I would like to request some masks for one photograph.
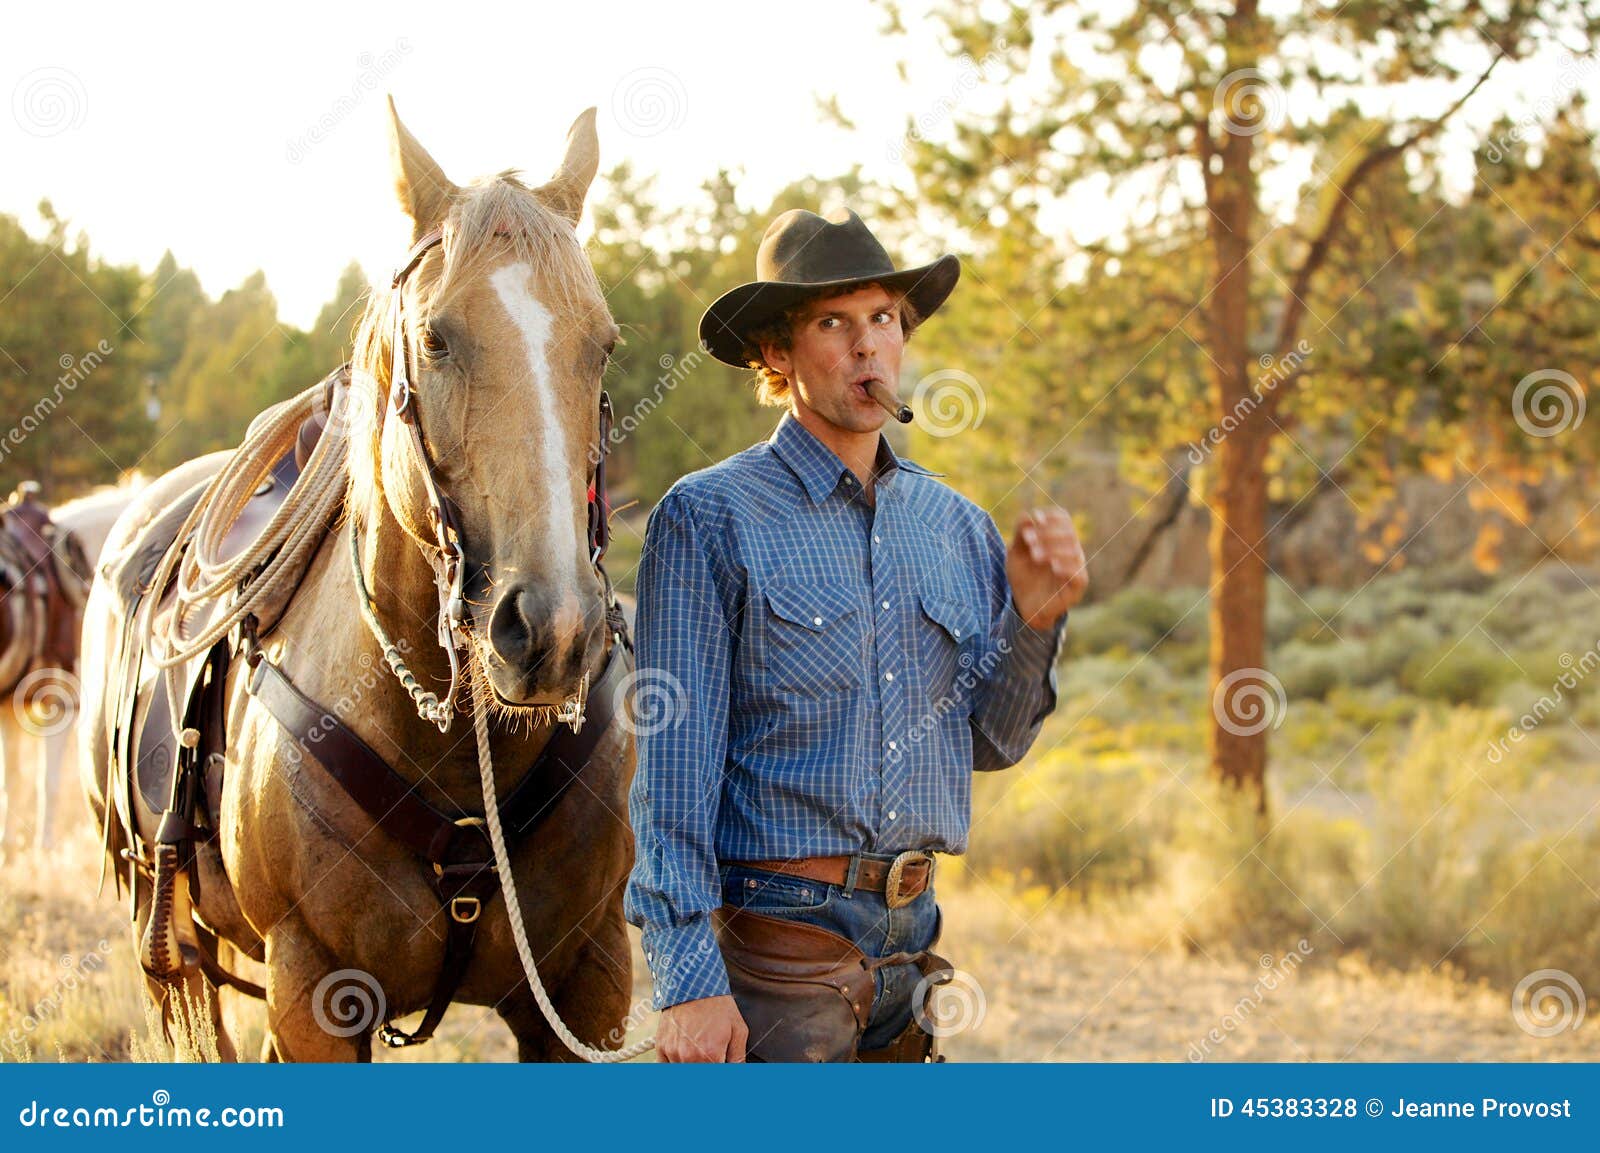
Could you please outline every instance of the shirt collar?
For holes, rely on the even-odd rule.
[[[792,412],[785,411],[769,440],[776,454],[797,476],[814,504],[818,504],[834,491],[848,470],[840,458],[794,417]],[[886,439],[880,432],[877,462],[878,485],[888,490],[895,474],[901,470],[926,476],[944,476],[894,452]]]

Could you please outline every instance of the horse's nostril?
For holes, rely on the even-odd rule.
[[[510,666],[521,669],[531,668],[549,644],[546,634],[548,614],[542,611],[537,591],[533,585],[516,585],[506,590],[496,603],[491,616],[489,633],[490,641],[497,655]]]

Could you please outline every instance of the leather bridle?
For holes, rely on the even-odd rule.
[[[392,277],[393,319],[389,412],[408,429],[427,497],[429,527],[437,554],[429,554],[439,596],[438,639],[449,660],[450,682],[445,698],[413,691],[420,715],[447,733],[454,715],[461,684],[460,651],[472,642],[466,633],[472,621],[464,592],[465,549],[459,509],[440,484],[415,401],[403,300],[403,285],[430,251],[443,243],[443,227],[434,227],[417,239]],[[599,409],[599,447],[594,476],[588,489],[587,526],[590,561],[602,583],[615,641],[624,640],[621,611],[602,562],[610,542],[606,466],[613,415],[609,394],[602,388]],[[573,696],[556,708],[556,720],[569,724],[575,733],[583,723],[589,678],[587,671]],[[410,673],[390,654],[390,665],[404,683]],[[362,596],[370,602],[358,560],[355,569]]]

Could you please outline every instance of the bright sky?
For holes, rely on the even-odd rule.
[[[941,55],[926,27],[913,19],[911,43],[881,37],[882,16],[864,0],[807,0],[794,6],[759,2],[539,4],[417,3],[172,6],[51,4],[35,1],[9,7],[0,44],[0,90],[9,96],[11,116],[0,115],[0,209],[35,225],[34,205],[45,196],[109,259],[152,267],[168,246],[214,296],[263,268],[287,322],[308,326],[350,258],[377,276],[391,268],[409,240],[391,191],[383,95],[391,91],[408,126],[457,181],[514,166],[541,179],[555,168],[569,122],[587,105],[598,106],[603,170],[624,158],[656,176],[659,197],[680,204],[720,165],[743,167],[742,202],[756,206],[801,174],[834,175],[859,160],[869,178],[904,182],[897,151],[908,118],[976,98],[971,67]],[[1095,194],[1080,199],[1069,225],[1079,235],[1104,231],[1119,210]],[[837,94],[857,131],[833,128],[817,113],[814,93]],[[915,56],[908,86],[895,67],[906,50]],[[1485,113],[1507,101],[1482,92]]]
[[[662,200],[682,203],[718,165],[742,165],[749,174],[740,199],[756,205],[808,170],[832,175],[857,158],[883,171],[910,106],[878,13],[859,0],[813,0],[786,8],[762,3],[562,3],[517,5],[432,2],[372,5],[278,3],[246,9],[210,3],[159,14],[149,5],[8,5],[0,48],[0,87],[10,98],[12,115],[0,117],[0,209],[35,225],[34,205],[45,195],[109,259],[152,266],[168,246],[214,296],[264,268],[285,320],[307,326],[352,257],[374,275],[391,268],[409,240],[391,191],[383,95],[392,91],[403,119],[455,180],[518,166],[541,180],[555,169],[570,121],[587,105],[598,106],[603,170],[624,158],[657,177]],[[813,91],[847,93],[860,131],[853,136],[822,124]],[[959,64],[920,77],[932,98],[955,82]]]

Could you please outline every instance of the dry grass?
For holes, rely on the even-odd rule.
[[[1039,1061],[1481,1061],[1600,1060],[1600,1032],[1589,1026],[1541,1039],[1525,1033],[1513,1019],[1507,990],[1464,980],[1450,968],[1378,969],[1357,955],[1315,950],[1272,989],[1254,995],[1264,975],[1297,948],[1298,940],[1264,941],[1257,955],[1198,951],[1192,940],[1176,930],[1145,948],[1128,948],[1122,933],[1096,914],[1059,908],[1043,891],[1001,889],[969,876],[959,885],[945,885],[940,895],[949,927],[940,952],[973,975],[983,995],[984,1013],[976,1028],[951,1038],[944,1048],[954,1060]],[[1213,1029],[1223,1040],[1207,1041]]]
[[[1223,1033],[1204,1056],[1216,1060],[1600,1060],[1600,1033],[1591,1027],[1541,1040],[1521,1032],[1509,1012],[1507,990],[1464,980],[1451,969],[1383,970],[1329,947],[1315,952],[1235,1028],[1222,1025],[1260,979],[1259,955],[1203,950],[1181,932],[1131,934],[1125,911],[1083,908],[1042,887],[1003,885],[956,868],[946,868],[940,889],[947,927],[940,951],[975,978],[985,1007],[979,1026],[945,1042],[954,1060],[1189,1060],[1213,1028]],[[95,899],[93,847],[81,834],[49,866],[6,865],[0,876],[0,1050],[6,1060],[118,1061],[171,1059],[171,1048],[147,1016],[123,910],[108,898]],[[377,1054],[378,1060],[505,1061],[515,1057],[509,1034],[490,1009],[457,1005],[434,1042],[414,1050]],[[655,1027],[642,959],[635,957],[635,1037]],[[258,1006],[246,1003],[238,1036],[245,1055],[259,1052],[263,1016]],[[1259,952],[1282,958],[1295,944],[1288,939],[1261,942]],[[207,1050],[205,1040],[179,1038],[190,1049]]]

